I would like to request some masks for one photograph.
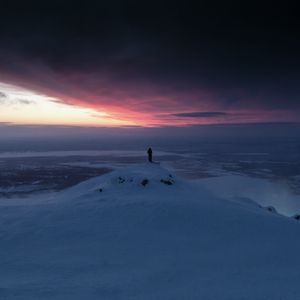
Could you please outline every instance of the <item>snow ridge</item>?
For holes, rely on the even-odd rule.
[[[236,203],[218,198],[197,184],[179,178],[158,164],[142,164],[119,170],[89,180],[55,195],[46,202],[29,205],[0,206],[0,256],[1,260],[0,277],[0,299],[52,299],[56,300],[99,299],[158,299],[254,300],[280,299],[291,300],[300,299],[299,277],[300,222],[280,216],[270,209],[262,209],[252,203]]]

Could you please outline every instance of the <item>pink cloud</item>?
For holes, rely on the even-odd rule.
[[[256,93],[250,97],[239,87],[228,92],[236,96],[231,99],[224,100],[222,92],[200,86],[198,87],[176,86],[173,82],[168,85],[160,84],[151,80],[139,80],[133,81],[125,77],[126,73],[118,76],[112,71],[87,72],[69,71],[62,70],[56,71],[42,64],[36,64],[32,67],[21,60],[15,62],[14,68],[18,69],[18,72],[2,71],[1,76],[4,81],[15,84],[58,99],[62,102],[67,104],[90,108],[107,113],[116,119],[133,121],[131,123],[143,126],[164,126],[175,125],[183,126],[197,124],[211,124],[234,123],[296,121],[300,119],[296,112],[286,109],[271,109],[261,101],[262,97],[267,95]],[[213,117],[182,117],[174,114],[197,112],[212,112],[220,111],[226,114]]]

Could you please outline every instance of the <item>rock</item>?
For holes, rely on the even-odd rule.
[[[125,179],[121,177],[118,177],[118,183],[120,184],[125,182]]]
[[[293,218],[298,221],[300,221],[300,215],[298,214],[292,217]]]
[[[145,179],[140,183],[144,186],[146,186],[149,182],[149,180],[147,179]]]
[[[266,209],[266,210],[273,213],[277,213],[276,209],[274,207],[270,206],[264,208]]]
[[[168,185],[173,185],[174,183],[174,181],[169,179],[161,179],[160,182],[165,184]]]

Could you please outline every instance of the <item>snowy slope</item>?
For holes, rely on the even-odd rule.
[[[0,208],[0,299],[133,299],[226,299],[230,300],[253,299],[272,299],[295,300],[300,299],[300,238],[300,222],[266,211],[253,204],[237,203],[220,199],[198,185],[175,177],[157,164],[142,164],[113,172],[87,181],[55,195],[47,200],[14,203],[2,202]]]
[[[300,195],[295,194],[290,187],[283,182],[278,181],[274,182],[266,179],[256,178],[252,178],[247,176],[231,175],[225,175],[225,176],[205,178],[198,181],[200,185],[209,190],[218,197],[229,199],[235,201],[248,199],[254,201],[262,206],[271,206],[275,207],[277,212],[283,215],[290,217],[300,213]]]

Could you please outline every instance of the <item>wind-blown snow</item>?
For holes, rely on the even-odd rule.
[[[300,299],[300,288],[299,284],[300,222],[272,213],[253,204],[231,202],[218,198],[204,188],[176,177],[156,164],[142,164],[113,172],[87,181],[57,194],[46,201],[8,205],[2,203],[0,207],[0,299],[102,299],[196,299],[249,300],[276,299],[293,300]]]
[[[224,176],[207,178],[198,181],[200,185],[209,190],[218,197],[221,197],[237,201],[248,199],[253,201],[263,206],[274,206],[279,213],[288,216],[292,216],[296,214],[300,214],[300,195],[297,195],[283,182],[278,181],[274,182],[266,179],[256,178],[252,178],[247,176],[229,175]]]

